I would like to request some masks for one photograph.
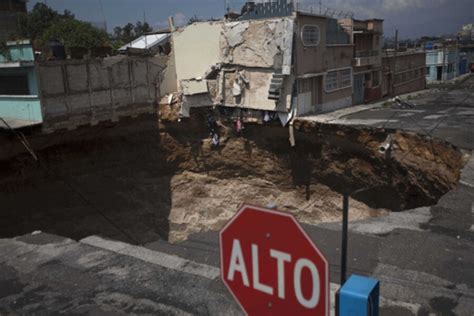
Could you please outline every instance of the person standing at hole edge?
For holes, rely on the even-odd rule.
[[[219,137],[217,129],[217,124],[213,114],[212,110],[209,110],[207,117],[207,123],[211,138],[213,146],[217,147],[219,145],[220,141],[219,142]]]
[[[238,137],[241,137],[242,136],[242,132],[244,128],[243,123],[241,118],[237,118],[236,123],[236,132]]]

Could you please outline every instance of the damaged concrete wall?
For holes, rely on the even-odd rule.
[[[173,47],[176,65],[177,81],[193,79],[204,76],[211,66],[218,64],[220,61],[220,38],[223,27],[223,22],[205,22],[201,23],[195,23],[173,33]]]
[[[134,116],[154,110],[154,105],[159,98],[159,88],[162,72],[165,67],[165,60],[161,58],[116,56],[111,58],[88,60],[76,60],[43,62],[38,64],[38,69],[45,130],[72,129],[82,125],[95,124],[101,121],[116,120],[121,116]]]
[[[178,91],[177,78],[176,70],[176,66],[174,54],[175,53],[171,52],[168,57],[166,68],[163,70],[162,75],[162,80],[160,86],[160,96],[164,96],[171,93]]]
[[[291,103],[291,86],[284,88],[286,78],[278,77],[284,75],[288,77],[291,73],[292,59],[294,18],[278,18],[272,19],[231,22],[209,22],[193,24],[173,34],[173,39],[175,54],[177,79],[180,89],[186,97],[182,109],[182,115],[189,113],[189,108],[216,105],[274,111],[287,111]],[[277,82],[282,85],[281,94],[274,99],[269,99],[270,88],[273,83]]]
[[[294,18],[279,18],[262,20],[233,22],[225,23],[221,39],[221,59],[223,63],[246,67],[263,68],[271,68],[277,70],[282,69],[282,74],[290,75],[293,34]]]
[[[217,94],[224,106],[239,107],[260,110],[287,112],[291,105],[292,79],[289,83],[291,73],[293,41],[294,18],[284,18],[230,22],[224,24],[221,40],[221,60],[223,67],[217,79],[219,88]],[[273,97],[269,99],[271,87],[277,90]],[[240,80],[236,86],[236,81],[240,75]]]
[[[282,95],[279,101],[277,102],[268,98],[270,84],[275,70],[269,69],[247,69],[242,72],[248,81],[248,83],[242,85],[243,87],[240,97],[236,97],[234,94],[234,84],[236,80],[236,72],[225,72],[223,83],[224,87],[223,91],[221,90],[223,98],[223,105],[230,107],[239,107],[258,110],[276,111],[287,112],[288,108],[291,103],[291,85],[284,85],[282,91]]]

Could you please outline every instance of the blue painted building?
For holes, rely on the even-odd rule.
[[[7,42],[6,49],[0,55],[0,116],[11,128],[20,128],[42,124],[43,120],[41,104],[39,93],[38,82],[35,64],[34,52],[31,44],[29,40]],[[0,119],[0,127],[6,127],[4,122]]]
[[[440,47],[431,44],[426,46],[426,79],[428,83],[432,82],[436,82],[445,81],[453,79],[458,76],[459,68],[459,53],[457,48],[451,47]]]
[[[467,53],[460,53],[459,58],[459,72],[458,70],[459,75],[463,75],[469,72],[468,65],[468,58]]]

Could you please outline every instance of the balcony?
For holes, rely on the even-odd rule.
[[[374,50],[370,51],[366,51],[356,52],[354,56],[353,66],[355,67],[359,67],[375,65],[380,64],[381,62],[380,54],[378,50]]]
[[[14,96],[0,95],[0,117],[12,128],[19,128],[41,124],[43,121],[41,109],[41,103],[38,96]],[[0,128],[5,128],[8,126],[2,126],[4,125],[3,121],[0,121]]]

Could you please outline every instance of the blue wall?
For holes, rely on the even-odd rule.
[[[459,67],[459,53],[457,50],[447,49],[445,50],[441,49],[439,50],[430,50],[426,51],[426,65],[427,69],[426,78],[428,82],[438,81],[437,80],[438,67],[442,67],[442,76],[441,81],[449,80],[453,79],[458,75]],[[448,70],[452,70],[449,73]]]
[[[461,56],[460,55],[459,62],[459,75],[462,75],[467,73],[468,71],[468,63],[467,56],[465,55]]]
[[[5,118],[15,119],[29,121],[36,123],[40,123],[43,121],[42,116],[41,109],[41,105],[40,101],[38,97],[16,96],[0,96],[0,117]]]
[[[34,54],[32,46],[28,41],[21,41],[17,43],[13,42],[8,42],[7,44],[9,52],[9,56],[4,56],[0,54],[0,63],[10,62],[27,61],[34,61]]]
[[[31,45],[29,41],[11,42],[7,43],[10,52],[5,56],[0,55],[0,63],[23,62],[27,62],[26,67],[24,63],[19,67],[13,67],[9,66],[4,68],[0,67],[0,75],[11,76],[18,75],[27,76],[28,88],[29,95],[24,96],[10,95],[0,95],[0,117],[7,119],[12,119],[28,121],[34,124],[43,123],[41,104],[38,94],[38,83],[34,65],[30,64],[34,61],[34,53]]]

